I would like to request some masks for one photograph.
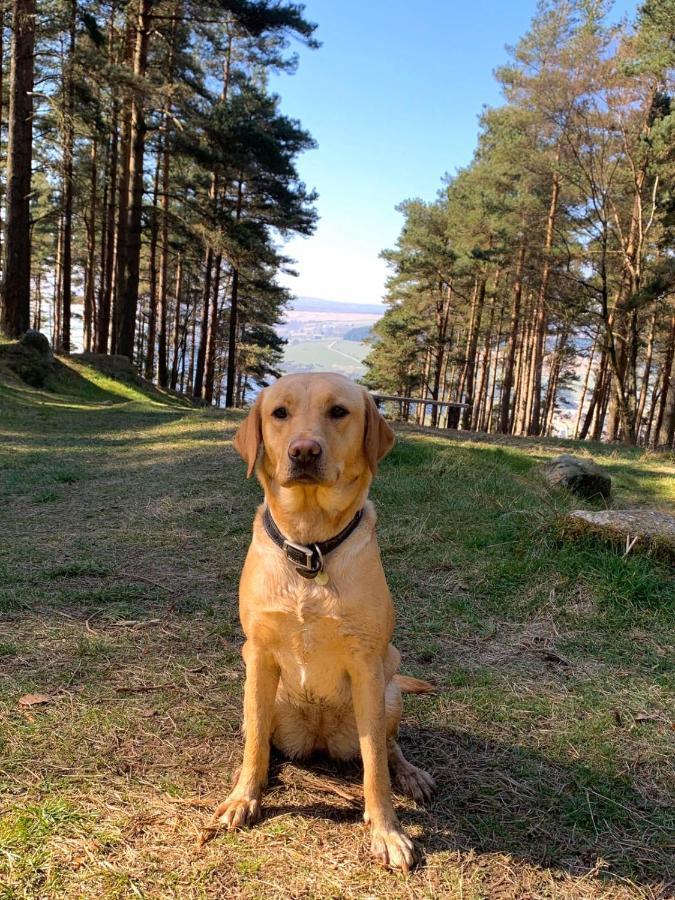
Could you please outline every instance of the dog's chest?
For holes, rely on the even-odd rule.
[[[345,661],[350,629],[340,613],[340,604],[330,592],[310,584],[294,594],[292,608],[287,607],[279,623],[278,658],[281,666],[283,681],[292,692],[326,700],[343,702],[346,682]]]

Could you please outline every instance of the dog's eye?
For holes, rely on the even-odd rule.
[[[348,415],[348,410],[343,407],[338,405],[335,405],[330,408],[329,412],[329,416],[334,419],[340,419]]]
[[[273,416],[278,419],[286,419],[288,415],[288,411],[287,411],[286,407],[282,406],[275,409],[272,413]]]

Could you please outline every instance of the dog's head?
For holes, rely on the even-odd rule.
[[[259,473],[283,487],[314,485],[327,487],[341,485],[376,474],[378,462],[389,452],[394,442],[394,433],[382,417],[369,393],[344,376],[329,374],[287,375],[261,392],[235,437],[234,446],[248,465],[249,477],[260,463]]]

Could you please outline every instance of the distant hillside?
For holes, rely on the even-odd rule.
[[[369,326],[358,326],[347,331],[343,336],[343,340],[353,342],[364,342],[372,335],[372,328]]]
[[[384,314],[386,307],[382,304],[362,304],[323,300],[318,298],[296,297],[289,305],[288,309],[300,312],[336,312],[342,314],[367,314],[379,316]]]

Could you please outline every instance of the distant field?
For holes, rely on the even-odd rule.
[[[312,370],[334,371],[343,373],[356,378],[365,372],[362,362],[370,349],[367,345],[352,341],[347,341],[336,339],[328,339],[299,342],[288,346],[284,358],[284,367],[287,371]]]

